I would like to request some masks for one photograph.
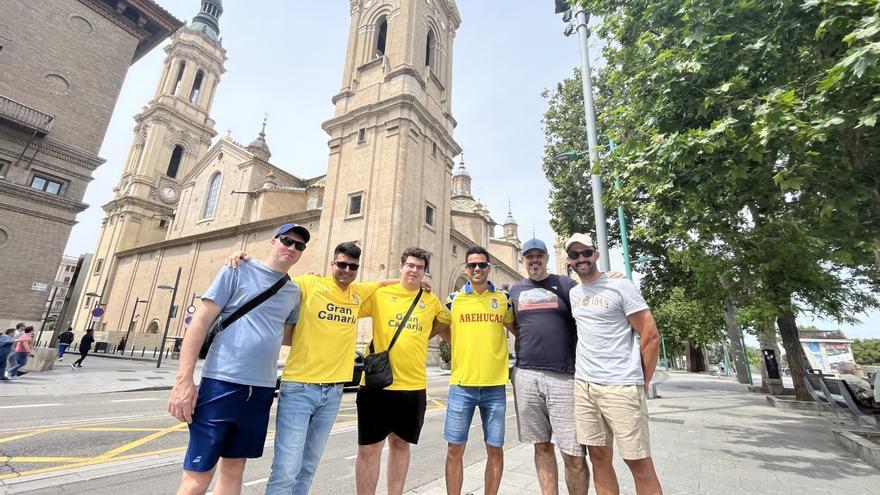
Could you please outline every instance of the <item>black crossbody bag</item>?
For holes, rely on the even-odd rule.
[[[290,279],[290,275],[286,274],[270,287],[243,305],[225,319],[218,315],[210,327],[199,352],[199,359],[204,359],[207,357],[210,347],[217,336],[234,322],[271,297],[281,289]]]
[[[393,375],[391,366],[389,353],[409,319],[424,290],[420,289],[413,302],[406,314],[399,324],[397,329],[392,339],[389,344],[388,349],[376,354],[372,340],[369,347],[371,353],[364,358],[365,387],[373,389],[383,389],[389,386],[393,383]]]

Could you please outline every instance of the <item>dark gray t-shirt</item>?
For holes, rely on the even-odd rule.
[[[577,334],[575,322],[565,301],[569,298],[569,290],[577,284],[569,277],[550,274],[546,279],[539,281],[525,279],[518,282],[510,289],[516,320],[518,335],[515,342],[516,358],[516,366],[523,369],[546,370],[572,375],[575,371],[575,354],[577,342]]]

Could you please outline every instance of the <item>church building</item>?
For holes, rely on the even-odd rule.
[[[413,245],[430,251],[429,280],[440,297],[464,285],[464,253],[470,246],[484,246],[492,255],[492,281],[501,288],[521,279],[519,259],[522,252],[516,224],[509,210],[499,239],[495,237],[496,222],[471,192],[471,179],[453,132],[456,122],[451,113],[453,42],[461,20],[454,0],[350,0],[351,21],[341,90],[332,97],[336,113],[321,125],[330,137],[327,174],[316,177],[299,177],[294,167],[273,163],[265,124],[250,144],[241,144],[228,134],[218,139],[210,109],[225,70],[226,53],[220,39],[221,0],[202,0],[200,13],[171,37],[155,96],[135,118],[134,140],[112,200],[103,206],[105,215],[73,325],[79,334],[92,324],[98,340],[114,345],[125,335],[129,347],[169,347],[186,332],[186,308],[199,304],[198,296],[208,287],[230,252],[243,249],[256,258],[266,256],[275,227],[290,221],[308,227],[313,236],[299,263],[291,269],[291,276],[309,272],[328,274],[334,246],[345,241],[356,242],[363,250],[359,280],[398,278],[400,252]],[[169,342],[160,342],[171,304],[179,308],[170,321]],[[176,301],[171,301],[172,292],[157,286],[173,285],[179,267],[182,271]],[[90,314],[96,306],[106,310],[95,322]],[[369,327],[362,324],[361,342],[369,339]]]

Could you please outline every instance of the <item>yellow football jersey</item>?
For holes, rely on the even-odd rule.
[[[378,282],[352,282],[345,291],[341,290],[332,277],[320,277],[312,275],[303,275],[293,279],[303,292],[298,321],[293,334],[290,351],[281,380],[308,383],[328,383],[347,382],[352,379],[358,315],[361,305],[378,289]]]
[[[423,390],[427,388],[426,373],[426,364],[428,341],[436,315],[441,312],[443,306],[435,294],[424,291],[420,299],[389,354],[393,376],[393,382],[386,390]],[[372,317],[373,344],[375,352],[381,352],[386,350],[400,323],[412,304],[419,290],[409,291],[399,284],[379,288],[361,307],[360,317]]]
[[[437,317],[439,322],[451,324],[452,375],[450,381],[450,385],[473,386],[487,386],[504,385],[508,382],[509,364],[506,330],[504,324],[514,322],[514,316],[509,294],[505,291],[499,290],[490,281],[488,289],[481,294],[476,294],[468,282],[460,291],[450,294],[447,298],[444,311]]]

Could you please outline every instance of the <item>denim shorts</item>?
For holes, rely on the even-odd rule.
[[[504,385],[481,387],[452,385],[449,389],[447,404],[447,411],[444,429],[444,437],[449,444],[459,445],[467,443],[469,431],[475,411],[479,407],[485,444],[494,447],[502,447],[504,443],[506,415],[506,389]]]
[[[255,458],[261,456],[266,438],[271,406],[274,399],[274,388],[243,385],[209,378],[202,378],[198,391],[198,396],[192,422],[189,426],[190,438],[184,461],[184,470],[204,473],[214,468],[220,457],[229,458]]]

